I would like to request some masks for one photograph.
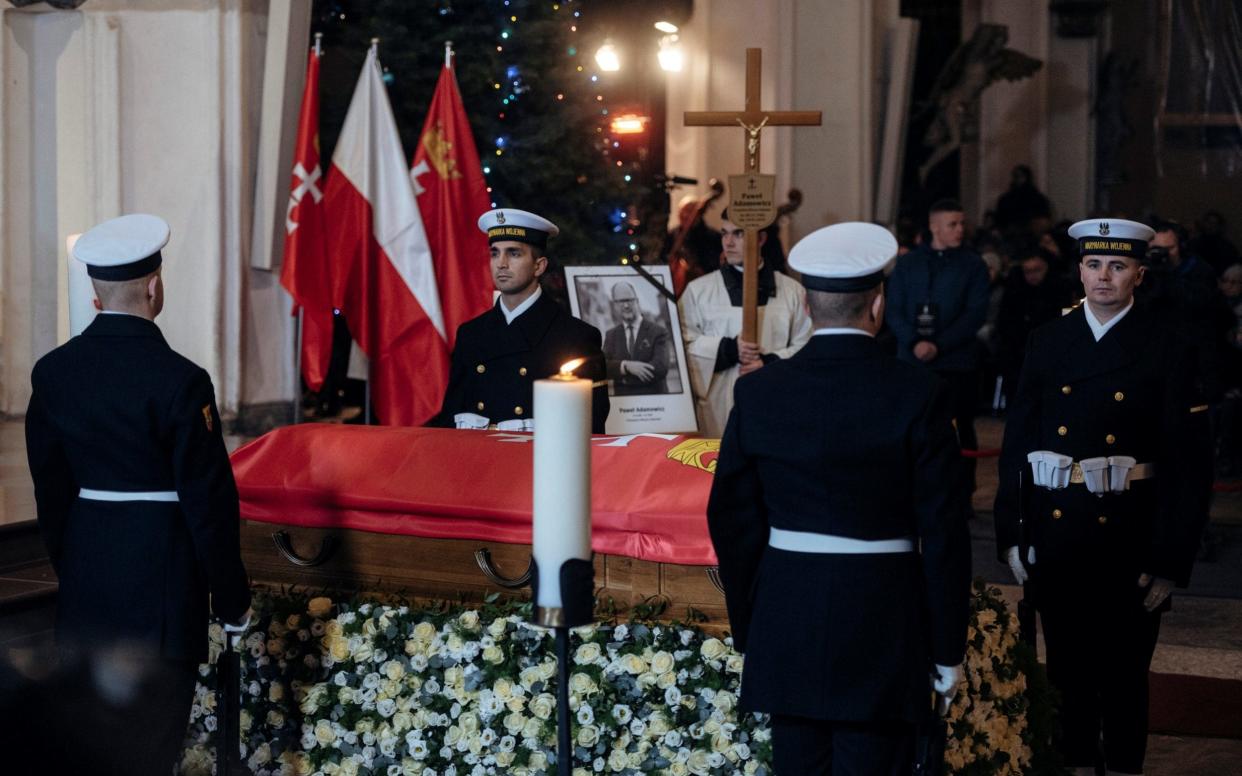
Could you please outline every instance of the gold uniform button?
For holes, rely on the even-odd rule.
[[[1114,399],[1118,402],[1124,401],[1125,396],[1124,392],[1119,391],[1114,394]]]
[[[527,374],[527,369],[524,367],[520,367],[518,371],[520,376],[526,376]]]
[[[485,408],[485,403],[481,401],[477,403],[477,409],[482,412]]]
[[[1112,434],[1108,434],[1105,438],[1106,443],[1109,445],[1113,445],[1116,441],[1116,437]]]
[[[514,413],[519,416],[521,416],[524,412],[523,408],[520,406],[516,406],[514,409]]]
[[[1105,516],[1100,516],[1096,519],[1100,525],[1104,525],[1108,523],[1108,518]]]
[[[1066,395],[1071,394],[1073,388],[1069,385],[1065,385],[1061,387],[1061,392]]]
[[[1058,509],[1054,509],[1052,512],[1053,519],[1060,519],[1063,515],[1062,510]]]
[[[480,364],[476,366],[476,373],[482,374],[486,372],[486,368],[484,364]]]
[[[1068,434],[1068,428],[1063,425],[1058,427],[1057,431],[1058,435],[1063,437]]]

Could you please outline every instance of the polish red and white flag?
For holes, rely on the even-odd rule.
[[[389,425],[421,425],[439,410],[447,383],[449,350],[431,253],[389,100],[385,89],[376,49],[372,46],[362,69],[334,152],[325,190],[329,255],[338,263],[334,296],[354,338],[369,359],[372,404],[380,422]]]

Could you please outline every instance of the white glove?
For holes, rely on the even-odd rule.
[[[1016,546],[1011,546],[1006,552],[1006,561],[1018,585],[1024,585],[1029,580],[1029,574],[1027,570],[1023,565],[1020,558],[1020,549]],[[1028,548],[1027,560],[1030,565],[1034,565],[1036,560],[1035,549],[1033,546]]]
[[[249,628],[252,621],[253,613],[253,609],[248,609],[243,618],[238,623],[223,623],[223,628],[229,643],[230,649],[235,648],[245,633]]]
[[[932,686],[938,696],[937,713],[941,716],[946,715],[962,679],[962,672],[961,665],[947,666],[936,664],[931,675]]]
[[[1173,581],[1143,573],[1138,580],[1138,587],[1146,587],[1150,584],[1150,589],[1143,603],[1146,610],[1150,612],[1159,607],[1170,595],[1175,585]]]

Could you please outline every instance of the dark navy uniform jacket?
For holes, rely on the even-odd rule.
[[[137,316],[100,314],[84,332],[39,360],[32,373],[33,391],[26,418],[27,455],[35,487],[39,524],[59,580],[57,631],[60,642],[89,647],[112,641],[132,642],[166,658],[201,661],[207,658],[209,608],[226,621],[239,621],[250,606],[248,579],[240,556],[238,497],[208,373],[169,348],[156,324]],[[112,491],[176,491],[180,502],[80,500],[79,488]]]
[[[930,664],[957,665],[964,657],[970,591],[970,541],[963,513],[952,488],[959,455],[946,393],[930,370],[896,361],[871,336],[843,334],[815,336],[793,357],[771,363],[738,381],[732,410],[723,437],[708,508],[709,527],[719,563],[735,645],[745,653],[743,708],[827,720],[917,720],[927,712]],[[768,547],[769,527],[867,540],[917,537],[922,553],[849,555],[790,552]]]
[[[600,331],[565,312],[548,294],[542,293],[532,306],[508,324],[499,308],[499,300],[489,311],[459,326],[451,361],[449,381],[441,410],[429,425],[453,427],[456,413],[472,413],[488,418],[494,424],[507,420],[533,418],[533,381],[558,373],[562,365],[576,358],[584,358],[588,361],[574,373],[597,382],[606,379]],[[594,390],[592,399],[593,433],[603,433],[609,410],[607,387],[602,385]]]
[[[1084,575],[1100,573],[1122,581],[1130,590],[1141,572],[1187,584],[1206,516],[1212,475],[1207,406],[1199,397],[1193,351],[1178,333],[1160,325],[1149,311],[1138,303],[1096,343],[1082,307],[1036,329],[1031,336],[1017,391],[1009,405],[995,508],[998,553],[1003,557],[1009,547],[1034,543],[1039,579],[1058,574],[1084,580]],[[1124,455],[1155,466],[1155,478],[1132,482],[1126,493],[1095,496],[1079,483],[1055,491],[1040,487],[1019,487],[1019,481],[1032,482],[1027,453],[1044,449],[1080,459]]]

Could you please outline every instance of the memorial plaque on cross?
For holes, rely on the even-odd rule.
[[[821,111],[763,111],[760,105],[761,87],[761,48],[747,48],[746,55],[745,105],[743,111],[687,111],[684,115],[684,126],[739,126],[744,130],[745,174],[730,176],[730,198],[729,211],[731,220],[744,230],[745,237],[742,340],[758,343],[757,322],[757,276],[759,260],[758,232],[775,220],[777,210],[773,195],[776,176],[759,174],[760,134],[765,126],[819,126],[822,122]]]

